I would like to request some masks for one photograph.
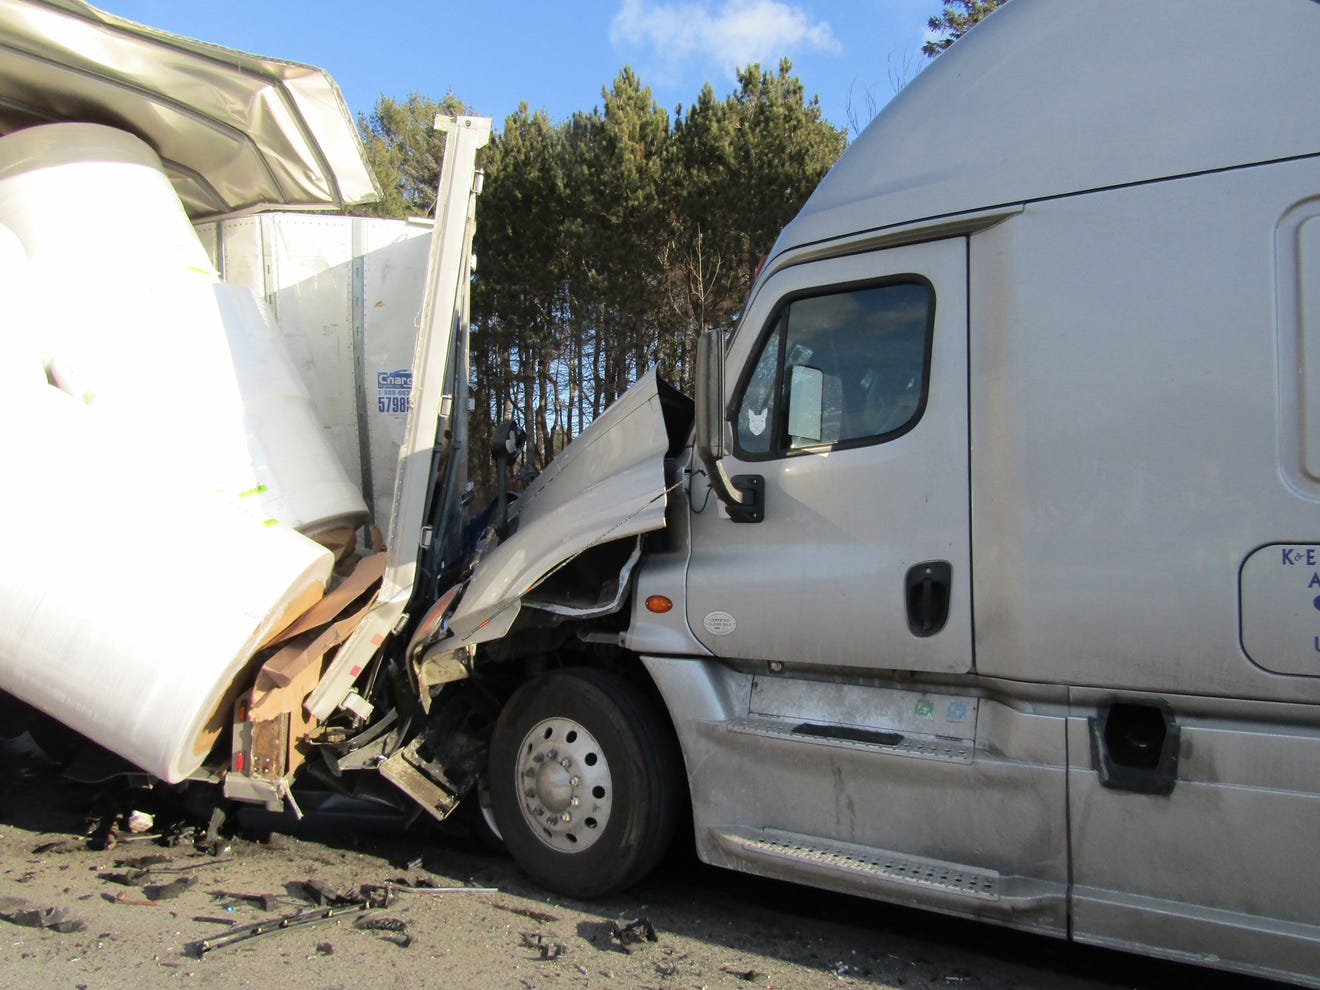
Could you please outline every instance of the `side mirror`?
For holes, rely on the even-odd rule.
[[[695,377],[696,402],[695,415],[696,447],[700,456],[708,465],[719,461],[725,454],[724,405],[724,348],[720,332],[712,329],[701,333],[697,342]]]
[[[527,438],[526,432],[512,419],[507,419],[497,427],[492,437],[490,446],[492,458],[496,462],[498,491],[497,498],[497,505],[492,525],[498,537],[502,540],[507,537],[508,515],[508,469],[522,450]]]
[[[725,443],[724,360],[724,344],[720,330],[706,330],[698,339],[695,375],[696,406],[695,413],[695,441],[697,453],[705,465],[711,489],[727,508],[729,517],[733,522],[760,522],[764,516],[763,507],[764,480],[761,476],[743,475],[730,480],[721,463],[727,452]]]

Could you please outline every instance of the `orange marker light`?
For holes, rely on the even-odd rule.
[[[669,612],[673,607],[673,603],[671,599],[666,596],[660,595],[650,595],[645,602],[645,606],[651,613],[661,614]]]

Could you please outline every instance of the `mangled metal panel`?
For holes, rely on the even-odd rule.
[[[516,532],[481,557],[460,602],[448,624],[454,648],[490,640],[507,633],[519,611],[521,599],[560,566],[593,547],[634,537],[664,527],[667,489],[664,461],[671,442],[664,417],[664,386],[653,369],[556,457],[517,502]]]
[[[489,141],[490,118],[467,117],[437,118],[436,127],[447,132],[435,226],[430,245],[427,279],[411,371],[410,407],[399,458],[386,542],[387,562],[380,594],[375,606],[341,649],[307,703],[307,711],[322,720],[341,704],[364,716],[370,713],[371,705],[351,690],[354,682],[381,645],[405,619],[405,609],[413,591],[434,465],[435,448],[457,416],[465,415],[466,409],[456,409],[455,396],[466,383],[466,365],[454,361],[455,341],[468,333],[468,286],[472,268],[471,247],[480,177],[475,165],[476,153]]]
[[[336,84],[323,70],[293,62],[261,57],[171,34],[108,14],[79,0],[0,0],[0,134],[57,121],[100,123],[135,133],[154,148],[193,219],[267,207],[335,208],[379,198],[380,191],[350,113]]]

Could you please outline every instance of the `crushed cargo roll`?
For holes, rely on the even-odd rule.
[[[0,491],[0,509],[12,535],[0,564],[0,686],[161,779],[177,783],[198,769],[230,721],[233,698],[248,686],[261,648],[323,597],[335,555],[306,535],[356,526],[366,519],[365,504],[324,436],[308,393],[265,306],[248,290],[221,283],[151,148],[130,134],[93,124],[52,124],[0,137],[0,355],[5,367],[0,448],[9,481]]]
[[[153,149],[131,134],[96,124],[64,123],[35,127],[0,138],[0,223],[12,228],[25,249],[34,307],[31,327],[51,380],[143,443],[170,452],[171,465],[184,487],[228,494],[262,517],[308,533],[360,524],[367,518],[366,505],[317,423],[311,400],[262,304],[220,281]]]

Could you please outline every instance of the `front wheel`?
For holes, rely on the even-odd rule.
[[[554,671],[522,686],[506,704],[495,726],[491,744],[489,784],[492,807],[504,843],[524,871],[543,886],[570,897],[592,897],[620,891],[642,878],[666,851],[675,827],[681,792],[680,760],[671,736],[655,706],[637,686],[610,672],[588,668]]]

